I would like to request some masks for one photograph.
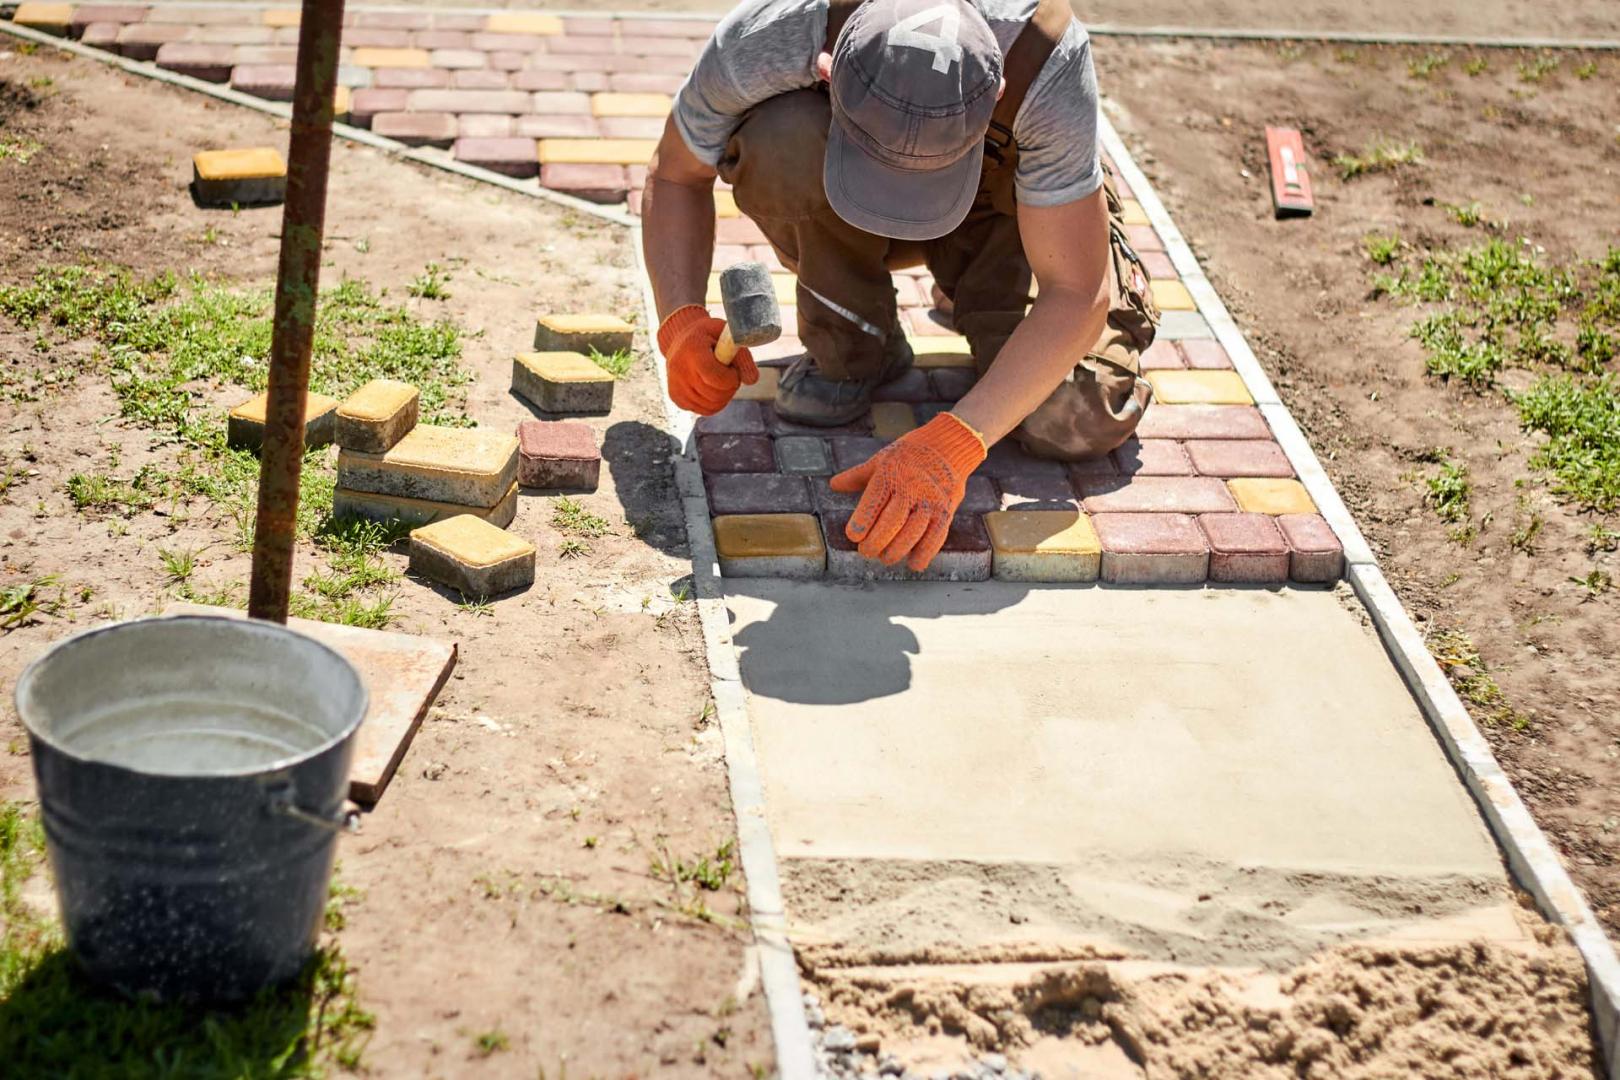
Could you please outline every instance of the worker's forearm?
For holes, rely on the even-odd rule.
[[[994,444],[1010,432],[1047,399],[1101,335],[1107,316],[1106,296],[1082,296],[1075,292],[1043,291],[983,377],[951,411],[982,434],[988,444]]]
[[[660,320],[684,305],[705,303],[715,239],[715,216],[712,187],[678,184],[650,177],[643,194],[642,207],[644,254]]]

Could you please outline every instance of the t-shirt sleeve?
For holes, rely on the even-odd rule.
[[[674,103],[673,118],[679,134],[696,157],[712,167],[719,161],[730,138],[749,109],[770,98],[815,85],[815,59],[824,41],[826,25],[826,0],[746,0],[724,18],[702,52]]]
[[[1033,85],[1014,125],[1020,153],[1015,187],[1019,204],[1043,207],[1066,205],[1093,194],[1103,182],[1098,147],[1098,92],[1088,36],[1076,21]]]

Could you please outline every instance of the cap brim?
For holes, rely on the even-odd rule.
[[[970,152],[946,168],[927,172],[895,169],[869,155],[845,134],[836,121],[831,126],[825,159],[824,184],[831,207],[844,221],[864,231],[889,238],[918,241],[940,238],[955,230],[966,217],[976,198],[982,170],[981,155]]]

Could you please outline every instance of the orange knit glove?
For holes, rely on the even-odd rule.
[[[682,408],[703,415],[714,415],[726,406],[742,384],[752,385],[758,381],[758,370],[748,350],[740,348],[730,366],[721,363],[714,354],[726,322],[710,316],[704,306],[688,305],[676,310],[665,319],[658,332],[658,346],[666,359],[669,390],[672,400]]]
[[[988,455],[982,435],[948,411],[879,451],[868,462],[832,477],[830,487],[846,494],[866,489],[845,531],[862,555],[891,565],[908,556],[907,566],[921,572],[943,547],[954,514],[964,498],[968,476]]]

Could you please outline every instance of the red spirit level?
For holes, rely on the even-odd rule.
[[[1266,131],[1275,215],[1277,219],[1312,215],[1314,208],[1314,200],[1300,132],[1296,129],[1268,127]]]

